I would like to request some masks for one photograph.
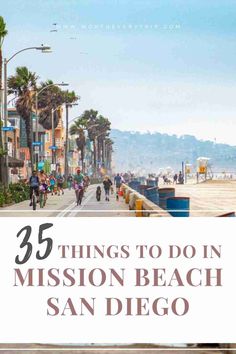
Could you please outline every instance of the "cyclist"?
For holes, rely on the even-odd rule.
[[[73,184],[75,190],[76,200],[77,206],[79,203],[80,205],[82,200],[84,189],[84,176],[81,172],[80,168],[78,168],[77,171],[76,175],[74,175]],[[80,199],[79,197],[79,193],[81,193],[80,195]]]
[[[46,205],[47,196],[48,186],[47,181],[43,178],[41,178],[41,181],[39,186],[40,200],[40,207],[42,207]],[[42,200],[41,198],[42,196]]]
[[[122,177],[118,172],[114,179],[114,183],[116,188],[116,197],[117,201],[119,199],[119,195],[120,189],[122,182]]]
[[[39,179],[39,182],[42,183],[42,181],[46,181],[47,180],[47,176],[45,172],[43,171],[45,170],[40,170],[38,175]]]
[[[80,184],[80,183],[84,181],[85,177],[84,176],[81,172],[81,170],[79,167],[76,172],[76,175],[74,175],[74,183]]]
[[[37,203],[39,203],[39,187],[40,183],[39,178],[37,175],[37,171],[34,170],[32,173],[32,175],[29,180],[30,190],[30,206],[32,206],[32,200],[33,192],[35,192],[37,199]]]

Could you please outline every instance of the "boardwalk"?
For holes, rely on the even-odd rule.
[[[214,350],[210,351],[204,350],[197,350],[193,351],[189,350],[177,350],[179,351],[173,350],[154,350],[156,349],[146,351],[142,349],[143,350],[134,350],[130,351],[129,349],[127,350],[111,350],[113,349],[99,350],[100,349],[90,351],[81,349],[79,350],[69,350],[67,346],[66,352],[65,350],[55,349],[45,350],[39,349],[41,350],[25,350],[22,352],[25,354],[66,354],[89,354],[87,353],[96,354],[224,354],[226,353],[222,350]],[[6,349],[2,352],[5,354],[16,354],[23,353],[17,350],[8,350]],[[227,354],[229,354],[233,353],[233,351],[227,351]]]
[[[130,211],[122,196],[117,202],[113,193],[110,198],[109,202],[105,201],[104,191],[100,202],[96,202],[96,189],[97,185],[90,185],[81,206],[77,206],[75,202],[75,195],[73,190],[70,191],[66,190],[64,196],[49,196],[46,207],[42,209],[38,208],[34,212],[29,205],[29,201],[27,201],[4,208],[0,208],[0,217],[11,217],[15,216],[22,217],[68,217],[95,216],[118,217],[130,217],[135,216],[135,211]],[[232,211],[236,211],[236,181],[210,181],[198,184],[172,185],[168,187],[174,187],[176,192],[176,196],[181,197],[190,197],[190,216],[218,216]],[[166,185],[162,185],[159,187],[167,187]]]
[[[141,349],[137,349],[138,345],[128,346],[127,349],[125,347],[113,346],[108,347],[96,346],[79,347],[75,345],[62,345],[30,344],[5,344],[0,344],[0,350],[5,349],[3,354],[18,354],[21,349],[21,353],[24,347],[23,353],[36,354],[52,354],[50,353],[59,354],[90,354],[88,353],[95,354],[222,354],[226,353],[224,350],[211,348],[210,352],[208,348],[204,349],[196,348],[191,349],[186,347],[182,349],[177,347],[173,348],[163,347],[157,345],[155,346],[150,344],[144,345],[140,345]],[[233,349],[232,351],[227,351],[227,354],[234,353]]]
[[[96,185],[90,185],[86,193],[81,206],[77,206],[75,202],[75,194],[73,190],[70,191],[66,190],[64,195],[58,196],[49,196],[46,206],[42,209],[38,208],[35,212],[29,205],[29,201],[25,201],[5,208],[0,208],[0,217],[15,217],[13,216],[22,217],[70,217],[93,216],[119,217],[136,216],[129,209],[123,198],[116,201],[114,193],[111,197],[109,202],[104,200],[104,194],[102,191],[102,197],[100,202],[96,202]]]
[[[178,185],[174,186],[176,190],[176,196],[181,197],[190,197],[190,216],[216,216],[233,211],[236,211],[236,181],[210,181],[198,184],[194,184]]]

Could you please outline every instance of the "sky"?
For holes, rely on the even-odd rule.
[[[8,57],[20,49],[30,46],[37,46],[43,43],[51,45],[53,52],[49,54],[43,54],[37,51],[27,51],[16,56],[8,65],[9,75],[13,74],[16,66],[25,65],[40,76],[40,80],[51,79],[55,82],[69,82],[69,90],[75,90],[80,97],[79,105],[70,110],[70,119],[77,117],[86,109],[95,109],[111,120],[113,128],[136,131],[158,131],[163,133],[180,135],[189,134],[204,140],[210,140],[236,145],[235,127],[236,111],[236,0],[230,0],[32,0],[0,0],[0,14],[4,17],[9,32],[3,47],[4,56]]]

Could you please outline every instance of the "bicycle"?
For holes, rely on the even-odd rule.
[[[46,186],[40,185],[39,190],[39,200],[40,208],[41,208],[45,207],[47,198],[47,188],[44,187]]]
[[[75,184],[74,189],[75,187],[76,200],[77,206],[80,205],[81,205],[84,193],[84,189],[82,184]]]
[[[31,204],[29,205],[32,205],[32,209],[35,211],[36,210],[37,202],[37,196],[35,188],[33,188],[31,200]]]

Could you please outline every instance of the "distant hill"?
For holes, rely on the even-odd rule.
[[[210,162],[214,172],[231,171],[236,172],[236,146],[232,146],[225,144],[216,144],[211,141],[204,141],[196,139],[196,137],[189,135],[185,135],[178,137],[175,135],[162,134],[157,132],[153,133],[145,133],[126,131],[122,131],[114,129],[111,132],[111,138],[114,139],[114,156],[115,166],[117,171],[136,171],[144,168],[147,172],[158,172],[158,168],[164,168],[168,166],[172,167],[176,171],[180,169],[182,161],[196,165],[196,159],[201,156],[205,156],[211,158]]]

